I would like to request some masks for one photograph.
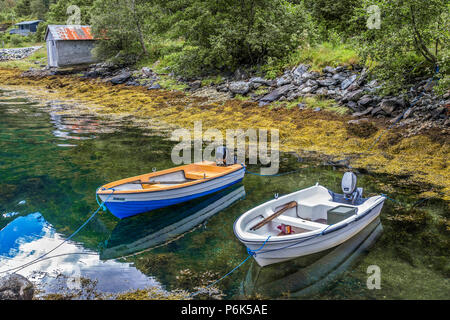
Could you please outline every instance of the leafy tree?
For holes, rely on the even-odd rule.
[[[47,15],[47,19],[49,23],[54,24],[65,24],[70,15],[67,11],[70,6],[74,5],[80,8],[80,24],[85,25],[89,25],[91,22],[91,11],[93,3],[93,0],[59,0],[51,5]]]
[[[17,3],[15,10],[17,15],[22,17],[25,16],[30,16],[32,11],[31,10],[31,0],[19,0]]]
[[[355,10],[361,6],[362,2],[361,0],[304,0],[305,6],[311,13],[312,16],[318,26],[322,27],[322,36],[326,42],[331,30],[335,30],[341,33],[341,35],[352,35],[359,31],[361,27],[361,21],[355,21]]]
[[[147,53],[146,45],[148,33],[144,23],[145,19],[149,17],[151,10],[147,9],[152,6],[152,2],[147,0],[95,0],[92,11],[91,18],[94,34],[100,39],[104,39],[99,44],[95,50],[95,54],[100,58],[107,58],[118,55],[127,58],[125,62],[133,62],[141,56]]]
[[[189,73],[193,74],[210,70],[233,70],[240,66],[262,64],[269,58],[281,58],[298,46],[303,33],[306,19],[303,7],[280,0],[251,0],[247,1],[233,0],[197,0],[185,2],[185,7],[184,11],[178,10],[174,15],[174,32],[185,39],[186,45],[178,60],[177,69],[179,73]]]
[[[443,71],[448,70],[448,60],[450,39],[449,34],[449,3],[445,0],[430,0],[426,1],[416,0],[405,1],[401,0],[381,1],[365,0],[364,8],[375,4],[380,8],[381,16],[381,22],[380,29],[366,29],[359,38],[361,56],[367,61],[374,61],[378,77],[385,79],[390,89],[397,90],[412,80],[418,75],[433,74],[436,65],[440,65]],[[370,18],[366,10],[360,10],[358,14],[366,19]]]

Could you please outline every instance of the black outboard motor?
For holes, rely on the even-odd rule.
[[[357,179],[356,175],[352,172],[346,172],[343,176],[341,184],[342,189],[344,194],[344,198],[349,201],[353,204],[362,197],[363,189],[364,188],[357,188]]]
[[[230,155],[227,148],[223,146],[220,146],[216,148],[216,165],[221,166],[225,166],[235,164],[237,163],[237,157],[235,154],[234,159],[231,159]]]

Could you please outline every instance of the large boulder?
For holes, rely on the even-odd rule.
[[[385,113],[389,115],[393,113],[396,109],[402,109],[404,105],[403,100],[395,98],[391,99],[386,99],[381,102],[379,106]]]
[[[236,82],[231,82],[229,85],[229,91],[235,94],[239,94],[243,95],[247,94],[250,90],[250,84],[249,82],[241,81],[234,81]]]
[[[133,75],[128,71],[122,71],[122,72],[115,76],[109,79],[110,82],[115,85],[120,84],[126,83],[131,77]]]
[[[22,276],[18,274],[10,274],[0,279],[0,300],[32,300],[34,293],[34,289],[33,285],[29,280]]]

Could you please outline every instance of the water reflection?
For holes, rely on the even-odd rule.
[[[187,232],[201,224],[214,215],[228,207],[245,196],[245,190],[242,184],[236,185],[214,194],[181,204],[162,209],[151,211],[153,212],[121,220],[112,233],[100,255],[101,259],[108,259],[120,257],[147,250],[168,242]]]
[[[97,252],[86,249],[80,244],[73,241],[69,241],[36,264],[32,265],[16,272],[32,280],[39,283],[39,288],[45,293],[61,292],[68,289],[75,289],[73,282],[83,278],[90,279],[97,282],[95,289],[104,292],[114,293],[129,290],[150,287],[160,287],[159,283],[152,277],[147,277],[129,263],[120,263],[113,260],[107,261],[101,261]],[[0,273],[23,265],[36,259],[61,243],[65,239],[44,218],[41,213],[37,212],[18,217],[4,227],[0,232]]]
[[[374,244],[381,234],[383,229],[379,218],[377,218],[358,234],[346,242],[336,247],[326,251],[303,257],[288,262],[276,264],[272,266],[261,267],[253,261],[241,286],[243,295],[248,296],[262,295],[264,297],[290,297],[295,298],[311,296],[320,292],[337,279],[363,254]]]

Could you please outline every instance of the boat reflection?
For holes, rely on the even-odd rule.
[[[142,214],[126,219],[120,221],[111,234],[100,254],[101,259],[112,259],[122,257],[153,248],[174,239],[196,227],[211,217],[245,196],[245,190],[243,184],[239,183],[222,191],[184,203],[177,205],[155,210],[150,213]]]
[[[328,286],[332,282],[339,278],[353,263],[373,245],[380,236],[383,229],[379,218],[377,218],[364,229],[352,238],[336,247],[322,252],[298,258],[287,262],[275,264],[270,266],[261,267],[253,261],[241,286],[241,294],[248,297],[257,295],[269,298],[298,298],[311,296],[320,292]]]

